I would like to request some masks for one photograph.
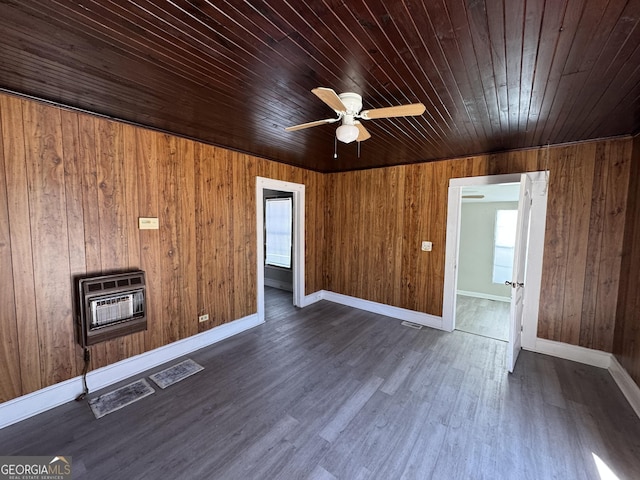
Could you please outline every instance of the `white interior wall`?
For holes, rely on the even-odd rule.
[[[492,283],[493,248],[496,211],[500,209],[518,209],[518,202],[489,202],[467,203],[463,202],[461,208],[460,240],[457,290],[462,293],[466,292],[489,298],[500,297],[506,299],[510,298],[510,286]]]

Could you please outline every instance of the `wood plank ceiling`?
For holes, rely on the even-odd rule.
[[[352,0],[260,1],[220,0],[80,0],[3,0],[0,5],[0,88],[287,163],[325,172],[385,166],[636,133],[640,130],[640,0]],[[372,120],[365,123],[373,138],[361,143],[360,155],[356,144],[338,144],[338,159],[333,159],[335,123],[297,132],[284,132],[285,126],[332,117],[334,113],[309,91],[318,85],[363,94],[365,109],[422,101],[427,109],[422,117]]]

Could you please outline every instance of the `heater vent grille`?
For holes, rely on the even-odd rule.
[[[144,271],[136,271],[120,274],[84,278],[79,280],[79,342],[84,346],[90,345],[116,337],[144,330],[147,326],[146,315],[145,288]]]

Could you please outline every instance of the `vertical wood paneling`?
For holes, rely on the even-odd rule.
[[[162,303],[161,259],[160,236],[160,230],[139,230],[140,268],[145,271],[146,290],[148,314],[147,319],[148,328],[144,333],[145,349],[150,350],[164,345],[163,335],[164,311]],[[146,130],[136,129],[136,152],[135,156],[138,174],[137,180],[139,216],[160,218],[159,197],[162,193],[158,191],[159,179],[157,153],[157,146],[160,134]]]
[[[591,202],[591,195],[593,187],[594,144],[586,144],[572,149],[571,153],[566,157],[570,177],[566,194],[569,202],[567,207],[571,214],[569,218],[567,245],[568,258],[566,259],[565,288],[563,307],[561,341],[571,344],[579,344],[580,326],[582,318],[582,302],[584,290],[586,258],[589,239],[589,222]],[[579,257],[581,261],[572,261]],[[566,216],[566,209],[562,215]]]
[[[377,180],[384,175],[376,170],[329,175],[328,204],[331,215],[327,216],[327,244],[331,261],[327,263],[330,290],[382,303],[389,302],[377,285],[390,272],[389,264],[380,260],[379,252],[351,246],[349,242],[364,241],[360,229],[364,224],[370,242],[379,235],[388,240],[401,237],[398,301],[392,305],[441,316],[443,292],[445,227],[449,179],[464,176],[522,172],[550,168],[550,180],[545,242],[542,290],[539,319],[539,335],[544,338],[610,351],[613,339],[612,327],[615,317],[621,239],[623,230],[630,144],[629,140],[606,141],[488,155],[425,164],[397,167],[405,188],[401,201],[381,190]],[[367,207],[358,209],[351,204],[376,205],[377,218],[374,224],[367,215]],[[425,255],[419,251],[420,240],[433,241],[433,251]],[[378,202],[394,204],[395,208],[380,208]],[[395,222],[396,215],[402,215],[402,223]],[[366,280],[362,280],[362,272],[366,272]]]
[[[2,133],[4,121],[9,123],[9,111],[2,110],[2,104],[0,104],[0,226],[0,282],[0,330],[0,389],[0,403],[22,394],[18,334],[15,303],[13,270],[11,256],[11,241],[9,229],[4,227],[9,225],[7,186],[7,177],[5,171],[5,159]]]
[[[622,365],[636,382],[640,385],[640,296],[639,292],[640,278],[640,134],[634,138],[632,155],[630,166],[628,197],[626,205],[625,230],[619,293],[618,297],[613,352]]]
[[[427,276],[429,260],[429,256],[421,253],[416,254],[421,241],[427,237],[427,216],[422,213],[427,212],[431,209],[428,175],[430,168],[416,165],[406,167],[405,178],[405,191],[403,208],[404,226],[402,233],[403,244],[402,249],[402,265],[400,281],[400,305],[415,305],[416,310],[428,312],[425,295]]]
[[[18,342],[13,346],[19,350],[22,395],[32,392],[42,387],[42,377],[40,367],[40,355],[36,308],[36,302],[30,216],[25,157],[25,137],[23,128],[22,109],[26,102],[2,95],[0,99],[0,107],[2,115],[2,130],[8,213],[8,222],[5,231],[10,234],[11,265],[13,270],[12,287],[7,286],[7,290],[13,290],[15,297],[12,301],[17,324]],[[7,320],[12,317],[8,313]]]
[[[100,222],[98,204],[98,189],[96,139],[95,131],[97,118],[81,114],[78,118],[79,140],[79,159],[82,163],[81,170],[83,174],[82,182],[83,188],[83,194],[82,198],[83,206],[85,253],[86,269],[89,274],[102,272],[100,230]]]
[[[127,262],[127,268],[133,270],[141,268],[140,240],[138,227],[139,207],[139,190],[137,186],[138,179],[140,175],[136,158],[137,151],[136,144],[136,128],[129,125],[123,125],[123,165],[125,201],[125,215],[124,220],[126,228]],[[129,357],[144,352],[145,338],[144,332],[138,332],[124,337],[124,356]]]
[[[15,301],[0,310],[15,311],[15,334],[9,328],[7,338],[18,337],[16,351],[3,336],[1,355],[21,354],[13,368],[0,371],[2,385],[12,385],[12,397],[77,375],[77,349],[71,315],[72,275],[140,267],[147,272],[149,331],[91,347],[94,368],[256,312],[255,175],[306,184],[306,294],[325,289],[440,316],[442,307],[447,190],[450,177],[539,169],[546,165],[546,150],[532,150],[381,169],[324,175],[173,137],[0,95],[4,184],[9,237],[0,241],[0,262],[7,263],[7,244],[11,254],[9,266]],[[540,320],[540,336],[608,350],[613,342],[612,322],[621,266],[619,252],[626,218],[626,185],[629,175],[630,141],[625,139],[549,148],[549,166],[551,170]],[[137,216],[160,217],[160,230],[137,231]],[[432,240],[434,252],[420,252],[420,240]],[[211,322],[197,324],[197,314],[210,313]],[[619,339],[621,351],[633,348]],[[63,300],[51,307],[53,298]]]
[[[585,278],[582,311],[583,313],[580,332],[580,345],[592,345],[594,333],[596,321],[596,313],[598,306],[598,293],[600,259],[602,252],[602,244],[605,234],[604,223],[607,189],[607,179],[609,171],[607,167],[608,150],[609,146],[605,143],[597,145],[594,169],[594,183],[591,201],[589,235],[591,245],[586,256],[586,269],[592,273]]]
[[[61,123],[59,110],[31,102],[24,104],[23,112],[26,158],[32,241],[34,246],[33,257],[40,356],[43,387],[70,378],[76,374],[74,337],[67,229]]]
[[[180,268],[180,290],[179,294],[181,309],[179,320],[179,339],[185,338],[198,333],[197,304],[197,291],[196,260],[195,213],[196,208],[195,195],[195,153],[194,142],[183,139],[178,141],[178,150],[180,154],[178,161],[179,172],[178,181],[178,191],[179,237],[181,257]]]
[[[199,223],[203,231],[198,238],[199,262],[202,278],[199,283],[202,301],[199,314],[209,313],[211,325],[217,326],[233,318],[233,296],[225,294],[232,288],[234,257],[228,253],[233,246],[233,237],[228,234],[232,224],[232,206],[234,202],[232,169],[228,157],[228,153],[209,146],[201,146],[199,179],[200,191]],[[202,324],[202,330],[210,327],[206,324]]]
[[[543,258],[544,281],[541,286],[541,298],[545,299],[540,304],[538,324],[538,336],[549,339],[560,339],[561,335],[568,250],[569,226],[570,217],[566,213],[569,207],[568,199],[566,195],[553,194],[553,192],[568,192],[571,179],[571,173],[568,169],[567,148],[556,150],[553,160],[549,165],[550,170],[549,191],[545,232],[545,244]]]
[[[160,208],[159,217],[160,228],[161,268],[162,296],[160,300],[165,315],[163,325],[163,343],[170,343],[180,339],[178,323],[181,319],[180,289],[181,285],[181,260],[182,254],[180,250],[178,225],[180,221],[179,215],[178,180],[180,158],[176,150],[178,138],[167,135],[160,135],[158,139],[157,151],[158,171],[160,180],[159,203]]]
[[[61,111],[63,151],[65,180],[65,190],[67,225],[69,248],[69,265],[70,281],[86,273],[86,266],[84,234],[83,198],[83,190],[82,183],[84,176],[83,168],[85,163],[79,156],[79,144],[78,115],[67,111]],[[81,348],[75,348],[76,358],[76,364],[78,371],[82,371],[84,362],[83,354]],[[72,293],[75,286],[75,282],[71,283]]]
[[[232,282],[229,286],[232,292],[237,291],[248,293],[244,295],[233,295],[233,318],[241,318],[255,312],[257,308],[256,289],[256,219],[255,177],[257,176],[257,159],[231,151],[230,156],[233,181],[232,185],[233,199],[232,216],[233,220],[232,224],[233,244],[230,250],[234,259]],[[273,165],[276,169],[281,166]]]
[[[1,156],[0,219],[3,225],[0,247],[1,274],[12,288],[2,288],[1,356],[6,367],[0,369],[3,401],[77,375],[82,366],[81,349],[77,346],[72,314],[73,277],[141,267],[147,273],[148,331],[91,346],[92,368],[97,368],[256,312],[255,176],[259,172],[262,176],[301,183],[310,179],[307,191],[307,262],[319,262],[305,269],[313,280],[306,288],[324,289],[322,233],[316,234],[313,225],[324,225],[324,202],[314,197],[324,195],[325,181],[323,175],[178,138],[6,96],[0,95]],[[137,230],[137,220],[141,216],[160,218],[160,230]],[[199,325],[196,318],[202,309],[212,320]]]
[[[83,193],[82,197],[84,225],[84,235],[86,272],[90,275],[98,275],[103,273],[101,245],[102,247],[99,199],[100,195],[99,190],[97,139],[96,135],[98,119],[87,115],[79,115],[78,119],[79,139],[79,159],[81,163]],[[104,342],[91,347],[91,368],[97,368],[108,363],[106,354],[107,348]]]
[[[98,121],[96,125],[96,164],[99,224],[91,227],[98,229],[100,238],[101,250],[101,273],[108,273],[120,270],[128,266],[127,252],[126,213],[126,203],[123,162],[123,124],[109,121]],[[105,365],[115,362],[124,357],[125,343],[129,340],[124,337],[120,337],[104,342],[105,356],[101,358],[101,364]]]
[[[324,183],[322,179],[322,174],[310,171],[304,171],[301,181],[305,186],[305,204],[306,208],[305,213],[306,224],[305,233],[305,244],[309,244],[305,250],[305,294],[310,294],[324,289],[323,264],[324,266],[323,256],[324,248],[314,248],[318,243],[324,246],[325,232],[325,217],[324,210],[326,193],[323,189]]]
[[[377,271],[368,269],[369,265],[374,264],[378,266],[376,270],[380,269],[380,258],[376,256],[372,237],[376,234],[371,223],[371,213],[374,206],[372,205],[374,196],[378,196],[380,192],[374,192],[374,188],[371,184],[372,170],[366,170],[352,176],[354,180],[353,198],[345,197],[350,204],[347,209],[349,213],[349,222],[352,226],[352,237],[348,239],[352,246],[351,260],[350,264],[354,269],[347,279],[357,297],[362,298],[367,295],[376,295],[376,284],[380,278]],[[386,217],[381,211],[376,225],[381,225]],[[368,276],[365,282],[365,275]]]
[[[608,145],[607,160],[608,173],[606,187],[606,197],[603,222],[603,239],[599,261],[596,317],[593,342],[585,346],[608,352],[612,351],[615,322],[615,316],[611,313],[616,311],[618,294],[621,281],[620,276],[623,251],[623,245],[626,216],[633,216],[635,208],[627,209],[627,199],[630,193],[628,188],[629,184],[631,161],[631,142],[612,142]]]

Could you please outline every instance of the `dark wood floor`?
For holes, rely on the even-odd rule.
[[[595,456],[621,479],[640,478],[640,423],[607,371],[524,351],[513,374],[507,374],[504,363],[505,342],[457,331],[447,333],[429,329],[417,330],[401,326],[400,321],[323,301],[301,310],[291,306],[291,294],[268,289],[267,324],[189,355],[206,368],[202,372],[96,421],[86,403],[70,403],[0,431],[0,455],[71,455],[76,479],[404,479],[599,479]]]

